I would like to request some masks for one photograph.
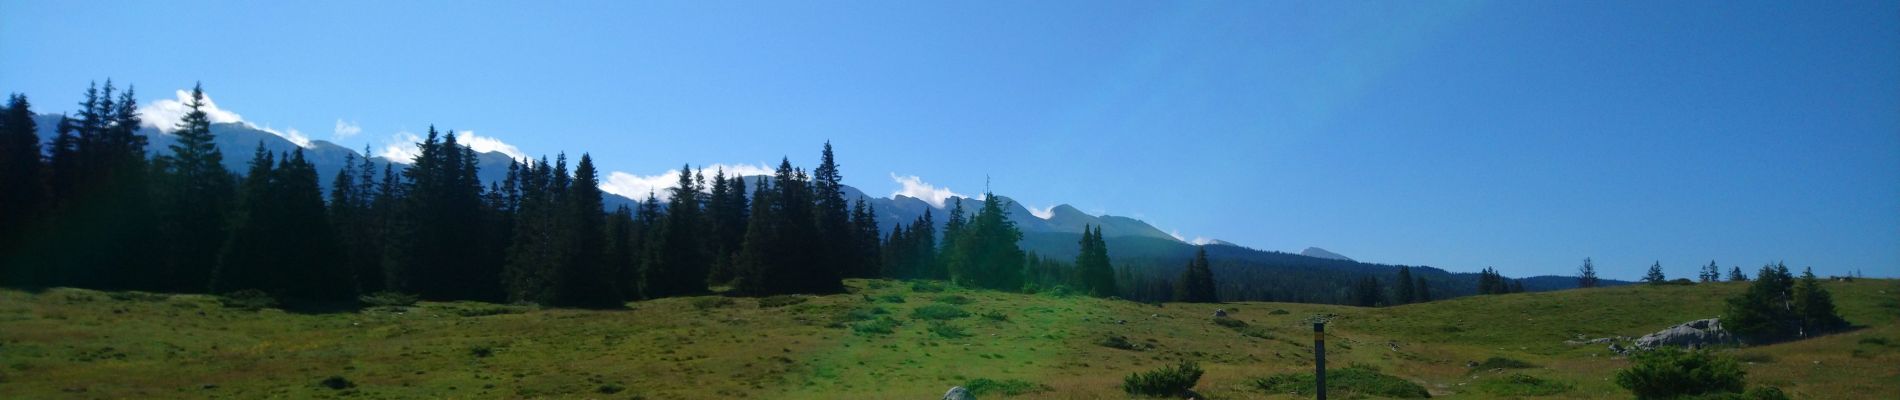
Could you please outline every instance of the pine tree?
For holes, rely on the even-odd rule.
[[[1837,312],[1830,293],[1826,289],[1821,287],[1811,268],[1806,268],[1793,290],[1793,309],[1800,319],[1800,336],[1810,337],[1844,328],[1848,323]]]
[[[733,258],[743,234],[743,208],[736,209],[732,207],[735,195],[743,201],[743,180],[728,180],[722,168],[715,170],[709,195],[705,209],[707,226],[702,230],[710,236],[711,243],[706,246],[712,254],[712,260],[707,281],[709,285],[719,285],[727,283],[733,278]],[[734,183],[739,183],[738,187],[734,188]]]
[[[959,284],[971,287],[1013,291],[1021,290],[1023,286],[1023,261],[1025,254],[1018,245],[1022,235],[1013,222],[1007,219],[1001,207],[1001,199],[992,193],[986,193],[983,206],[967,226],[960,239],[956,239],[955,256],[950,270],[953,280]]]
[[[1422,277],[1417,280],[1417,287],[1416,298],[1417,302],[1429,302],[1434,300],[1427,280]]]
[[[1706,283],[1717,281],[1721,279],[1721,272],[1715,261],[1711,260],[1709,264],[1701,268],[1699,274],[1698,273],[1699,282]]]
[[[425,141],[418,144],[419,153],[404,172],[402,204],[395,214],[392,244],[386,257],[391,261],[386,267],[387,285],[395,290],[417,294],[426,299],[443,300],[494,300],[502,297],[501,260],[488,260],[484,253],[468,251],[471,246],[487,246],[482,189],[477,173],[475,154],[472,150],[459,144],[453,132],[440,136],[432,125]]]
[[[509,301],[554,304],[559,301],[556,293],[558,278],[555,271],[558,265],[570,259],[566,254],[572,230],[565,227],[562,206],[568,190],[563,180],[554,179],[557,174],[566,174],[565,170],[558,171],[543,157],[538,162],[520,167],[519,178],[520,201],[503,277],[506,296]]]
[[[1371,276],[1364,276],[1358,280],[1354,287],[1352,299],[1354,305],[1362,307],[1381,307],[1387,305],[1384,295],[1384,290],[1380,282],[1375,278]]]
[[[249,289],[262,291],[293,307],[326,308],[353,303],[356,290],[348,272],[337,260],[338,248],[325,211],[314,167],[305,159],[301,147],[282,157],[273,157],[260,143],[251,162],[233,218],[233,224],[221,252],[220,261],[212,279],[213,292],[226,293]]]
[[[1587,256],[1579,270],[1578,288],[1590,288],[1598,286],[1600,282],[1596,274],[1592,260]]]
[[[1739,268],[1739,266],[1733,266],[1729,273],[1728,277],[1728,281],[1733,282],[1745,282],[1749,280],[1745,274]]]
[[[964,238],[968,222],[963,205],[963,199],[957,198],[951,209],[940,239],[938,263],[943,266],[939,267],[943,274],[941,279],[953,279],[957,274],[964,260],[959,259],[963,254],[961,242]]]
[[[640,202],[634,217],[634,225],[632,229],[633,243],[632,252],[636,262],[636,272],[622,286],[634,289],[624,294],[631,299],[653,298],[646,294],[649,273],[659,273],[661,258],[657,247],[663,224],[664,215],[661,210],[656,194],[650,191],[646,199]]]
[[[880,255],[882,251],[879,239],[880,230],[877,220],[875,207],[866,203],[862,196],[853,203],[851,222],[855,230],[850,238],[853,242],[851,248],[856,251],[856,259],[855,263],[860,269],[855,276],[870,278],[880,277],[884,273]]]
[[[0,191],[0,248],[13,249],[15,235],[23,234],[31,221],[36,220],[45,199],[42,166],[41,151],[37,129],[30,103],[23,94],[11,94],[5,107],[0,109],[0,188],[7,188]]]
[[[617,274],[610,268],[606,258],[605,218],[602,212],[602,193],[599,188],[597,172],[589,155],[583,152],[561,206],[562,229],[567,231],[566,249],[562,252],[564,257],[554,272],[556,278],[555,305],[594,308],[620,307],[623,296],[617,291],[613,282]],[[684,195],[690,198],[694,195],[689,192]],[[699,221],[691,221],[696,226]]]
[[[1175,300],[1179,302],[1200,303],[1210,303],[1218,301],[1213,277],[1204,246],[1198,246],[1195,257],[1189,263],[1176,283]]]
[[[815,202],[813,206],[819,238],[815,243],[822,255],[821,260],[822,265],[837,269],[837,274],[844,277],[865,277],[866,267],[862,265],[854,244],[858,243],[857,232],[850,220],[850,206],[843,195],[840,171],[831,144],[827,141],[823,147],[819,166],[811,171],[811,190]]]
[[[765,294],[786,291],[780,282],[772,282],[773,278],[782,274],[779,270],[784,268],[783,261],[774,258],[780,244],[777,235],[780,229],[776,224],[782,219],[773,213],[777,208],[773,191],[764,189],[763,178],[759,178],[760,184],[750,204],[749,221],[742,243],[739,256],[735,261],[735,278],[733,282],[734,289],[742,293],[755,294]]]
[[[161,180],[160,203],[163,235],[168,252],[164,268],[168,276],[167,288],[174,291],[195,292],[206,290],[219,249],[225,236],[226,216],[234,193],[234,177],[224,166],[221,152],[214,142],[201,86],[194,86],[190,100],[185,104],[189,109],[174,131],[177,141],[169,147],[170,154],[160,156],[156,163]]]
[[[1416,301],[1416,288],[1409,266],[1400,266],[1398,271],[1397,278],[1394,283],[1395,299],[1395,304],[1408,304]]]
[[[671,189],[672,194],[657,243],[648,251],[658,251],[656,268],[647,275],[646,295],[655,298],[702,294],[709,291],[706,284],[710,262],[706,258],[705,239],[701,232],[702,211],[698,181],[691,167],[687,165],[682,167],[677,185]]]
[[[1762,267],[1746,292],[1739,296],[1729,298],[1721,321],[1724,326],[1749,342],[1770,342],[1797,337],[1800,333],[1800,327],[1803,317],[1795,308],[1794,281],[1784,265],[1770,264]]]
[[[0,251],[10,255],[0,258],[0,284],[31,287],[43,285],[46,279],[43,267],[46,263],[21,256],[28,253],[24,241],[40,222],[47,198],[43,163],[36,122],[29,102],[24,95],[12,94],[0,112],[0,189],[0,217]]]
[[[606,248],[604,256],[608,272],[611,276],[606,280],[614,286],[615,292],[621,295],[620,300],[626,300],[635,296],[638,290],[637,284],[629,285],[629,282],[637,281],[638,267],[635,238],[633,234],[636,224],[632,209],[623,205],[616,208],[606,219]]]
[[[1653,285],[1659,285],[1667,282],[1666,278],[1658,261],[1651,266],[1643,279],[1643,281]]]
[[[1085,224],[1083,231],[1083,236],[1080,242],[1081,249],[1075,261],[1076,274],[1082,291],[1093,296],[1102,297],[1114,296],[1118,294],[1114,273],[1107,252],[1106,245],[1099,226],[1092,228]]]
[[[914,221],[907,232],[912,248],[910,252],[909,270],[914,271],[910,278],[916,278],[945,280],[949,279],[947,265],[943,262],[936,234],[936,228],[931,209],[926,209],[924,215]]]

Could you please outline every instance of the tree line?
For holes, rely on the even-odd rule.
[[[484,185],[478,175],[477,154],[451,133],[431,128],[406,168],[352,156],[324,191],[315,167],[300,150],[273,154],[260,143],[242,174],[225,169],[211,130],[202,88],[195,86],[175,133],[177,142],[148,159],[132,88],[120,92],[109,82],[88,89],[77,113],[62,117],[48,149],[42,149],[30,103],[24,95],[10,95],[0,118],[0,250],[0,285],[29,288],[67,286],[115,290],[215,293],[260,291],[293,307],[350,306],[362,294],[397,291],[425,299],[523,302],[572,307],[616,307],[629,300],[708,294],[719,285],[743,295],[842,292],[844,278],[945,279],[967,287],[1014,291],[1065,290],[1102,297],[1124,295],[1099,227],[1086,228],[1073,264],[1041,258],[1018,247],[1023,233],[1007,218],[999,197],[987,192],[980,209],[967,213],[959,202],[940,232],[930,212],[885,234],[878,228],[876,207],[844,196],[841,171],[830,143],[824,144],[819,166],[808,171],[783,159],[771,176],[743,177],[685,167],[664,200],[652,192],[634,206],[605,211],[594,159],[583,153],[571,167],[566,154],[511,162],[504,179]],[[1181,300],[1213,301],[1212,277],[1204,254],[1183,271]]]

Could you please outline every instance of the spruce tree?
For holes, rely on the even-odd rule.
[[[522,166],[519,175],[520,202],[514,226],[514,236],[509,248],[507,262],[503,272],[504,288],[508,301],[553,304],[559,301],[556,296],[557,280],[556,269],[558,265],[568,260],[566,253],[571,231],[564,225],[562,205],[569,188],[559,185],[565,181],[555,179],[556,173],[565,175],[566,171],[557,171],[544,157],[535,163]]]
[[[212,133],[201,86],[195,85],[189,101],[185,104],[189,109],[174,131],[177,141],[169,147],[170,154],[159,156],[156,164],[161,175],[160,205],[162,222],[161,227],[167,250],[164,269],[168,272],[167,288],[175,291],[196,292],[205,290],[220,247],[226,235],[226,214],[235,191],[233,175],[223,166],[223,158]]]
[[[821,266],[837,269],[836,274],[845,277],[865,277],[866,267],[862,265],[856,247],[858,232],[850,221],[850,206],[844,197],[841,184],[842,176],[831,145],[827,140],[823,147],[819,166],[811,171],[811,191],[814,198],[813,211],[816,217],[817,239],[814,243],[821,255]]]
[[[1417,301],[1414,281],[1409,266],[1400,266],[1397,275],[1397,277],[1393,284],[1395,293],[1394,304],[1408,304]]]
[[[45,199],[40,142],[30,103],[23,94],[11,94],[4,108],[0,108],[0,188],[7,188],[0,191],[0,249],[14,249],[14,238],[23,234],[30,221],[35,221]]]
[[[602,198],[596,170],[589,154],[583,153],[577,165],[563,202],[560,216],[564,221],[561,226],[569,237],[563,258],[553,273],[556,277],[555,304],[565,306],[595,308],[611,308],[621,306],[622,294],[615,291],[614,278],[618,275],[610,268],[606,258],[605,218],[602,212]]]
[[[1431,292],[1427,280],[1421,277],[1417,281],[1416,302],[1429,302],[1435,300]]]
[[[263,291],[289,306],[309,308],[329,308],[353,303],[356,291],[348,270],[338,262],[338,248],[327,217],[314,166],[305,159],[301,147],[282,157],[273,157],[260,142],[245,178],[229,235],[221,251],[220,261],[212,279],[211,289],[219,294],[249,289]]]
[[[1658,285],[1666,283],[1667,280],[1658,261],[1654,263],[1649,267],[1648,271],[1642,280],[1652,285]]]
[[[908,269],[915,272],[909,278],[915,278],[947,280],[949,276],[947,265],[943,262],[932,211],[927,208],[923,216],[914,221],[907,232],[911,249]]]
[[[646,292],[649,280],[649,274],[657,274],[661,266],[660,253],[657,248],[664,216],[660,208],[660,203],[655,193],[650,190],[646,199],[640,202],[634,216],[634,225],[631,232],[633,239],[632,253],[636,261],[636,271],[628,281],[623,283],[623,287],[634,288],[624,293],[629,299],[638,299],[651,298]]]
[[[880,256],[882,250],[878,239],[880,230],[877,220],[875,207],[866,203],[862,196],[853,203],[851,222],[855,231],[851,236],[852,244],[851,248],[856,251],[856,259],[855,263],[860,269],[855,276],[869,278],[874,278],[882,276],[884,272]]]
[[[1000,198],[991,193],[986,193],[983,205],[956,242],[956,254],[950,271],[955,282],[965,286],[998,290],[1017,291],[1023,288],[1023,262],[1025,254],[1018,244],[1022,237],[1021,233],[1004,214]]]
[[[387,285],[399,291],[415,293],[426,299],[443,300],[494,300],[502,297],[500,260],[490,260],[481,252],[467,251],[471,246],[487,246],[481,183],[477,177],[475,154],[472,150],[459,144],[453,132],[440,136],[432,125],[425,141],[418,144],[419,153],[405,172],[402,205],[398,211],[386,273],[389,277]],[[567,177],[558,175],[557,180],[565,181]]]
[[[1364,276],[1359,279],[1354,286],[1352,301],[1354,305],[1362,307],[1381,307],[1386,305],[1385,293],[1381,284],[1377,279],[1371,276]]]
[[[1728,281],[1733,282],[1745,282],[1749,280],[1745,274],[1739,268],[1739,266],[1733,266],[1729,273],[1728,277]]]
[[[1587,256],[1579,270],[1578,287],[1583,288],[1590,288],[1598,286],[1600,282],[1596,274],[1592,260]]]
[[[741,250],[735,262],[735,277],[733,281],[734,290],[749,294],[766,294],[786,291],[782,282],[772,282],[773,278],[783,274],[779,271],[784,267],[783,260],[774,259],[779,241],[776,234],[781,230],[776,224],[781,220],[775,213],[776,208],[775,192],[764,189],[762,177],[750,205],[749,222],[742,240]]]
[[[656,268],[647,275],[646,295],[655,298],[702,294],[708,292],[706,281],[710,264],[705,255],[705,239],[701,232],[702,204],[697,180],[691,166],[682,166],[677,185],[671,189],[672,194],[657,243],[650,251],[658,251]]]
[[[1211,270],[1204,246],[1197,246],[1196,253],[1185,269],[1176,283],[1174,300],[1179,302],[1200,303],[1208,303],[1217,302],[1216,288]]]
[[[615,292],[621,294],[620,301],[634,296],[631,292],[638,292],[638,286],[627,283],[637,280],[637,261],[633,231],[636,224],[632,209],[623,205],[618,207],[606,218],[606,248],[604,257],[610,277],[606,280],[613,285]]]
[[[1105,297],[1118,295],[1114,273],[1111,267],[1105,243],[1100,226],[1092,227],[1085,225],[1080,243],[1081,249],[1075,262],[1076,273],[1082,290],[1092,296]]]
[[[1849,325],[1837,312],[1830,293],[1820,285],[1817,278],[1812,272],[1812,268],[1807,268],[1793,289],[1793,308],[1800,320],[1800,336],[1810,337],[1844,328]]]

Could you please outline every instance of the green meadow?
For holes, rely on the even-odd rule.
[[[1569,345],[1566,339],[1643,335],[1684,321],[1719,316],[1725,298],[1741,292],[1746,285],[1638,286],[1472,297],[1386,308],[1280,303],[1150,304],[1072,296],[1006,293],[883,280],[850,280],[848,294],[760,298],[690,297],[627,303],[625,310],[571,310],[495,304],[423,302],[410,307],[377,307],[349,313],[303,314],[225,307],[216,297],[82,290],[0,291],[0,398],[278,398],[931,399],[958,385],[974,388],[980,398],[1066,399],[1127,398],[1120,386],[1126,375],[1193,359],[1207,371],[1194,390],[1214,399],[1311,398],[1261,383],[1266,377],[1312,370],[1311,314],[1334,314],[1328,329],[1328,365],[1411,382],[1438,398],[1630,398],[1610,377],[1629,362],[1599,344]],[[1900,280],[1827,281],[1843,316],[1861,328],[1825,337],[1765,346],[1717,350],[1743,361],[1749,386],[1776,385],[1797,399],[1900,398]],[[1335,389],[1332,398],[1377,397],[1369,387]],[[1227,309],[1232,322],[1215,323],[1215,309]]]

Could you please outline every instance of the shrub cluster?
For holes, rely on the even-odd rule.
[[[1204,372],[1194,361],[1183,361],[1177,365],[1164,367],[1147,372],[1137,372],[1124,377],[1123,390],[1127,393],[1133,395],[1158,396],[1189,397],[1189,392],[1201,377]]]

